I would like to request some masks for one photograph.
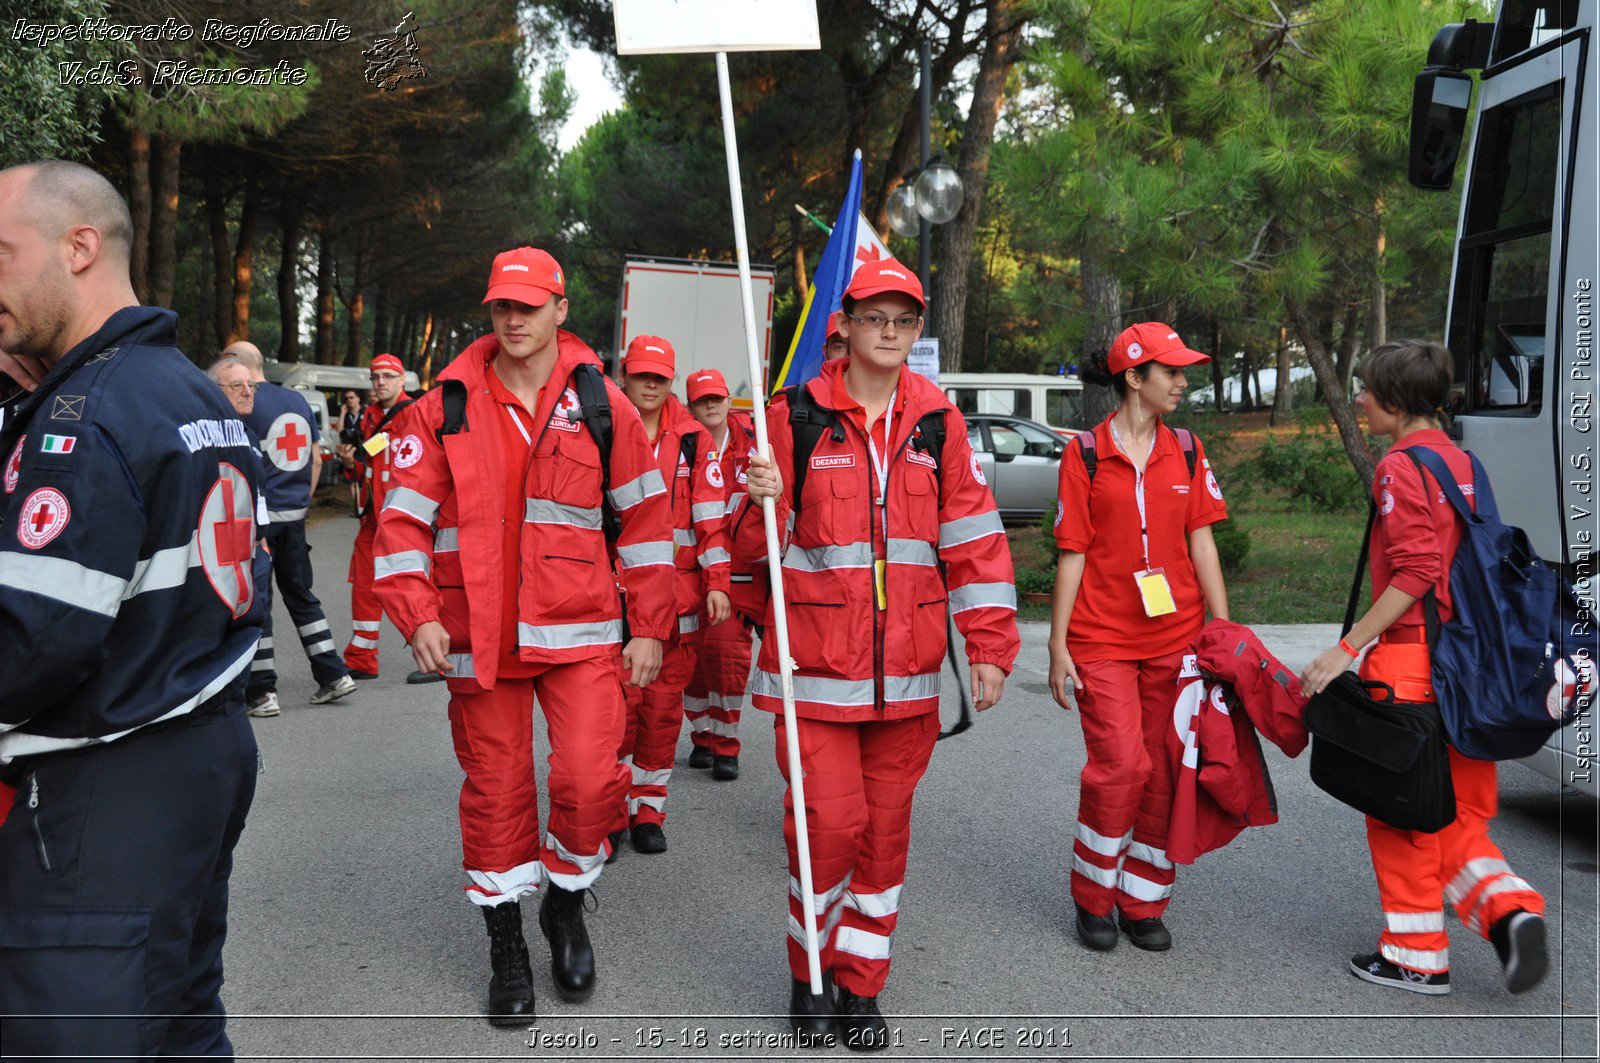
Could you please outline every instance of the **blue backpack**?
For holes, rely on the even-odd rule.
[[[1596,656],[1600,643],[1594,618],[1571,586],[1537,556],[1523,530],[1502,523],[1485,470],[1470,451],[1476,511],[1471,507],[1440,453],[1419,445],[1404,451],[1420,468],[1430,474],[1464,522],[1462,538],[1448,577],[1455,614],[1447,624],[1439,624],[1436,598],[1431,589],[1424,600],[1435,694],[1450,741],[1463,755],[1482,760],[1518,759],[1535,753],[1552,733],[1571,721],[1593,697]]]

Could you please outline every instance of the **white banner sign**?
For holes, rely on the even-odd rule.
[[[923,338],[914,342],[907,363],[909,369],[921,375],[937,385],[940,379],[940,363],[939,340],[935,338]]]
[[[711,52],[813,50],[821,48],[816,0],[613,0],[618,55]]]

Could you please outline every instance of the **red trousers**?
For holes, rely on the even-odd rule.
[[[348,579],[351,585],[351,606],[353,633],[343,655],[345,664],[350,670],[376,674],[379,670],[378,647],[382,616],[382,610],[374,590],[374,554],[375,524],[363,518],[355,538]]]
[[[613,655],[551,667],[531,678],[500,678],[491,692],[479,689],[471,679],[450,679],[449,719],[457,758],[466,775],[460,795],[460,821],[469,900],[484,906],[508,902],[538,888],[542,874],[562,889],[581,890],[596,880],[610,851],[606,836],[628,785],[627,771],[615,760],[625,711]],[[546,718],[551,748],[548,760],[548,825],[541,841],[533,753],[533,708],[535,697]]]
[[[1368,817],[1367,833],[1385,919],[1379,947],[1384,958],[1399,966],[1432,974],[1449,970],[1448,936],[1444,923],[1443,903],[1451,903],[1464,926],[1485,938],[1495,922],[1518,909],[1543,915],[1544,899],[1528,882],[1516,876],[1488,835],[1489,824],[1497,812],[1497,770],[1495,762],[1467,758],[1451,747],[1449,754],[1457,805],[1456,820],[1432,835],[1402,830]],[[1434,701],[1428,648],[1423,643],[1378,643],[1367,655],[1360,670],[1364,679],[1384,681],[1394,688],[1397,701]]]
[[[1102,661],[1077,664],[1084,687],[1077,697],[1088,757],[1080,778],[1080,799],[1071,875],[1071,895],[1076,903],[1094,915],[1109,916],[1115,907],[1131,920],[1160,917],[1170,901],[1176,872],[1165,851],[1174,783],[1166,743],[1166,730],[1173,726],[1173,710],[1185,654],[1179,652],[1145,661]]]
[[[685,690],[684,714],[690,724],[692,741],[695,746],[708,748],[714,756],[737,756],[741,747],[737,735],[752,663],[753,638],[749,630],[737,616],[704,630],[697,666],[692,680]]]
[[[891,938],[897,922],[906,869],[913,793],[929,762],[939,730],[938,714],[929,713],[900,720],[856,724],[801,719],[798,724],[821,969],[833,971],[836,984],[860,996],[876,996],[884,986],[890,967]],[[784,827],[790,874],[788,953],[792,976],[808,979],[792,791],[786,789]],[[790,779],[784,718],[776,716],[776,755],[784,779]]]
[[[663,647],[662,667],[656,679],[645,687],[621,686],[626,704],[624,731],[616,755],[631,777],[622,818],[614,829],[647,823],[662,824],[665,818],[664,807],[683,718],[684,690],[695,670],[699,633],[685,632]]]

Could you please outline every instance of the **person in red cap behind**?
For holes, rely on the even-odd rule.
[[[1086,947],[1105,952],[1118,943],[1113,908],[1121,911],[1121,929],[1141,950],[1164,951],[1173,941],[1162,919],[1176,875],[1164,851],[1173,783],[1162,751],[1180,679],[1188,676],[1183,652],[1204,624],[1207,608],[1215,618],[1228,619],[1227,595],[1210,525],[1227,518],[1223,496],[1197,437],[1161,423],[1179,407],[1187,381],[1185,367],[1208,362],[1210,357],[1189,349],[1169,326],[1152,322],[1134,325],[1119,334],[1108,353],[1091,359],[1083,380],[1114,387],[1120,406],[1106,420],[1068,445],[1060,465],[1055,535],[1059,550],[1050,639],[1050,684],[1056,702],[1070,711],[1069,690],[1075,693],[1089,758],[1081,774],[1079,812],[1071,875],[1077,933]]]
[[[625,825],[637,852],[660,853],[668,847],[663,827],[669,782],[684,713],[684,691],[693,675],[699,646],[702,610],[711,624],[720,624],[730,615],[724,486],[707,434],[670,391],[676,373],[674,348],[662,337],[641,335],[630,341],[622,361],[622,389],[638,411],[671,500],[677,578],[676,627],[666,645],[660,675],[645,688],[627,688],[628,714],[618,757],[631,773],[631,785],[613,843],[615,849]]]
[[[845,357],[849,354],[848,347],[842,332],[840,323],[844,311],[837,311],[829,316],[824,339],[824,361]]]
[[[977,710],[997,704],[1019,648],[1012,562],[1001,519],[969,443],[965,421],[938,386],[905,368],[913,341],[920,335],[925,301],[916,274],[894,259],[861,265],[844,293],[842,329],[849,357],[824,362],[819,376],[777,397],[767,414],[772,458],[750,458],[747,500],[736,516],[733,532],[739,569],[766,569],[762,499],[776,499],[790,639],[821,965],[838,998],[810,993],[791,790],[784,805],[791,880],[788,953],[792,977],[790,1020],[809,1040],[837,1035],[856,1051],[888,1047],[888,1030],[876,1000],[886,981],[905,876],[914,790],[928,765],[939,730],[938,706],[950,615],[964,636]],[[790,775],[775,638],[764,639],[752,685],[752,705],[776,714],[779,770]],[[831,424],[808,455],[795,455],[791,408]],[[775,620],[769,603],[763,627],[770,632]],[[796,471],[806,471],[797,493]]]
[[[701,632],[701,643],[694,676],[685,691],[684,712],[690,726],[693,748],[688,764],[694,768],[709,768],[714,779],[727,782],[739,777],[739,726],[751,664],[753,641],[745,622],[737,617],[722,623],[710,624]],[[754,447],[753,430],[747,416],[731,412],[731,398],[723,375],[713,368],[692,373],[685,379],[690,411],[709,436],[713,460],[724,488],[725,512],[730,515],[744,499],[747,457]]]
[[[408,437],[402,429],[405,410],[411,405],[403,390],[404,366],[394,354],[376,354],[369,367],[374,401],[363,410],[356,431],[362,443],[339,443],[337,458],[358,484],[357,506],[361,521],[355,540],[347,578],[351,586],[352,636],[344,651],[344,661],[354,679],[374,680],[380,671],[378,652],[382,610],[374,590],[374,546],[379,514],[393,477],[394,449]],[[414,672],[407,681],[426,681],[430,678]]]
[[[618,668],[635,687],[653,681],[674,626],[673,548],[667,492],[639,417],[582,340],[560,329],[568,311],[561,268],[546,252],[523,246],[495,257],[486,296],[494,331],[461,351],[407,417],[405,456],[399,451],[376,542],[377,591],[385,610],[408,638],[419,669],[446,675],[452,741],[466,777],[459,798],[467,897],[484,913],[490,944],[489,1019],[498,1025],[525,1025],[534,1018],[534,998],[519,899],[549,880],[538,921],[551,946],[553,980],[564,999],[582,1002],[594,992],[594,956],[583,918],[583,899],[610,852],[607,836],[629,781],[617,758],[626,712]],[[540,838],[531,716],[535,698],[549,726],[548,823]],[[610,422],[609,461],[589,425]],[[623,646],[624,611],[614,567],[619,558],[631,639]]]

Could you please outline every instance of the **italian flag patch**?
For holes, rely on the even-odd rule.
[[[75,436],[46,434],[43,438],[41,446],[41,451],[46,453],[69,454],[73,452],[77,441]]]

